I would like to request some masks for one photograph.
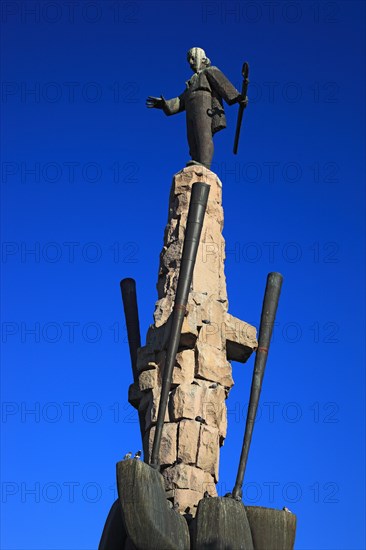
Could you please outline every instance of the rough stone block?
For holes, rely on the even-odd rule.
[[[139,407],[138,408],[139,412],[145,412],[148,407],[149,406],[152,399],[152,390],[144,392],[141,392],[142,396],[142,397],[139,403]]]
[[[199,334],[199,340],[204,343],[216,348],[221,351],[225,348],[225,344],[226,342],[223,336],[222,330],[222,326],[227,314],[227,304],[214,299],[212,299],[205,303],[204,307],[201,308],[201,313],[203,321],[203,324]]]
[[[154,319],[154,323],[156,328],[160,328],[167,323],[171,315],[173,304],[173,298],[168,296],[164,296],[155,303]],[[168,335],[170,332],[170,326],[168,329]],[[165,332],[164,335],[165,338]]]
[[[170,402],[170,411],[171,419],[177,421],[184,418],[194,419],[201,414],[202,404],[202,388],[195,384],[185,384],[180,385],[172,392]]]
[[[213,478],[211,474],[193,466],[183,464],[179,464],[163,470],[163,475],[165,482],[166,489],[170,490],[173,489],[189,489],[200,492],[203,497],[206,490],[213,496],[217,496],[216,487]]]
[[[207,250],[210,250],[212,243],[202,240],[198,248],[197,259],[192,281],[192,285],[195,292],[203,292],[209,290],[219,297],[220,287],[220,274],[218,262],[212,254],[208,254]]]
[[[200,438],[197,459],[197,466],[213,475],[216,483],[218,480],[219,445],[219,436],[218,429],[210,426],[201,425]]]
[[[182,460],[184,463],[189,464],[189,463],[194,464],[196,461],[198,449],[200,429],[200,424],[194,420],[182,420],[179,422],[178,435],[178,458]]]
[[[202,499],[202,492],[195,491],[188,489],[175,489],[174,496],[174,505],[179,504],[178,511],[182,513],[186,512],[192,514],[193,517],[195,517],[196,512],[199,501]]]
[[[245,363],[255,349],[256,349],[258,345],[256,337],[256,328],[253,326],[227,313],[222,326],[223,337],[226,341],[227,359]]]
[[[144,391],[149,390],[155,387],[160,386],[161,383],[159,375],[159,372],[157,368],[149,370],[147,370],[142,372],[139,377],[139,385],[140,391]]]
[[[140,402],[144,395],[140,390],[138,386],[138,384],[134,383],[129,386],[128,395],[128,400],[131,405],[136,408],[140,408],[139,407]]]
[[[211,381],[216,382],[225,387],[231,388],[234,383],[232,377],[232,369],[230,364],[227,360],[225,351],[220,352],[215,348],[197,340],[197,345],[196,376]]]
[[[151,425],[156,424],[157,420],[160,401],[160,388],[154,388],[149,392],[146,393],[149,395],[149,400],[147,404],[145,418],[145,430],[149,429]],[[164,422],[168,423],[170,419],[169,418],[169,412],[167,406],[165,413]]]
[[[201,165],[192,165],[184,168],[174,175],[172,185],[172,192],[176,194],[190,192],[193,182],[203,182],[208,184],[211,186],[209,198],[209,202],[221,204],[222,200],[222,183],[216,173]]]
[[[141,372],[148,369],[152,368],[150,364],[154,362],[155,357],[154,353],[151,347],[146,346],[142,346],[144,347],[138,348],[137,355],[137,372]]]
[[[184,318],[181,332],[180,341],[180,346],[185,347],[191,347],[193,348],[197,339],[198,335],[197,325],[195,323],[195,318],[191,315],[186,315]]]
[[[168,328],[166,323],[164,325],[157,327],[154,325],[150,325],[147,333],[146,340],[146,344],[152,352],[159,352],[166,348],[168,340],[170,328],[170,324]],[[151,362],[154,361],[150,359]]]
[[[161,265],[167,270],[171,268],[175,268],[179,265],[179,261],[181,257],[182,253],[183,245],[183,240],[176,240],[167,244],[164,248],[160,258]]]
[[[177,434],[178,424],[174,422],[175,423],[164,423],[163,427],[161,444],[159,456],[159,461],[161,465],[173,464],[176,460],[177,456],[176,441],[177,443]],[[153,426],[147,435],[149,443],[149,463],[151,459],[151,455],[155,432],[155,426]]]
[[[225,403],[226,395],[225,389],[219,385],[213,387],[215,384],[204,382],[204,391],[202,399],[202,417],[207,423],[209,425],[213,427],[218,428],[219,432],[220,440],[222,440],[226,437],[227,427],[227,411]]]
[[[175,365],[173,369],[172,381],[173,385],[178,384],[186,383],[191,384],[194,378],[195,372],[195,357],[194,350],[187,349],[177,354],[176,361]]]

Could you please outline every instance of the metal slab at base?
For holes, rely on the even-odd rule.
[[[195,519],[192,523],[191,534],[192,550],[254,550],[250,528],[247,517],[245,507],[241,501],[237,501],[231,498],[214,498],[203,498],[199,503]]]
[[[123,523],[119,499],[117,499],[112,505],[106,520],[100,542],[97,550],[120,550],[124,549],[127,536]]]
[[[170,507],[166,498],[163,478],[159,471],[136,459],[130,459],[117,463],[117,485],[124,526],[128,535],[135,547],[139,550],[154,550],[158,549],[171,550],[190,550],[190,543],[188,526],[184,517]]]
[[[295,540],[296,528],[296,515],[282,510],[262,507],[250,506],[246,506],[246,511],[251,531],[255,550],[293,550]]]

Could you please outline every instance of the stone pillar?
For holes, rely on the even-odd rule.
[[[130,386],[129,401],[145,415],[144,454],[150,458],[155,430],[171,317],[178,277],[192,184],[199,181],[210,185],[210,192],[185,320],[183,326],[178,354],[173,372],[172,386],[163,431],[160,458],[168,498],[172,500],[180,512],[195,515],[197,504],[206,491],[213,496],[217,496],[216,485],[218,480],[219,450],[226,438],[227,420],[225,401],[233,384],[231,360],[245,362],[257,345],[255,328],[229,314],[224,269],[225,245],[222,233],[223,226],[222,185],[217,175],[199,164],[185,168],[174,176],[169,201],[168,221],[164,232],[164,245],[161,253],[157,287],[158,295],[154,315],[154,323],[148,330],[145,346],[139,349],[137,363],[139,386]]]

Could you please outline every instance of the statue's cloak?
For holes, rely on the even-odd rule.
[[[211,118],[212,135],[226,127],[226,119],[223,104],[223,100],[230,105],[238,101],[240,97],[240,93],[217,67],[211,66],[193,75],[190,80],[186,82],[186,88],[182,94],[175,98],[166,100],[163,109],[166,115],[172,115],[185,110],[188,99],[191,99],[193,94],[198,91],[206,91],[210,93],[212,98],[211,105],[211,110],[207,113]]]

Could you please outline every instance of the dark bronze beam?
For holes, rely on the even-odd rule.
[[[137,361],[137,351],[141,344],[140,330],[139,321],[135,280],[131,278],[125,278],[120,281],[120,285],[123,305],[126,322],[131,364],[134,384],[138,384]],[[142,443],[142,445],[145,431],[145,421],[143,412],[138,412],[139,420]],[[146,462],[148,457],[143,457]]]
[[[241,126],[245,107],[248,104],[243,102],[246,100],[249,81],[248,77],[249,73],[249,64],[245,61],[242,68],[242,73],[243,79],[241,95],[242,97],[242,101],[239,106],[238,116],[237,121],[236,130],[233,149],[233,153],[237,155]]]
[[[240,501],[242,497],[242,487],[253,430],[255,420],[259,401],[272,333],[278,304],[283,278],[281,274],[273,272],[268,274],[266,287],[262,309],[257,350],[256,355],[251,388],[250,398],[247,415],[245,432],[239,465],[236,481],[232,494],[233,498]]]
[[[124,310],[126,322],[129,347],[134,382],[138,382],[137,367],[137,350],[141,345],[140,329],[137,303],[136,286],[135,280],[131,278],[125,278],[120,281],[120,285]]]

